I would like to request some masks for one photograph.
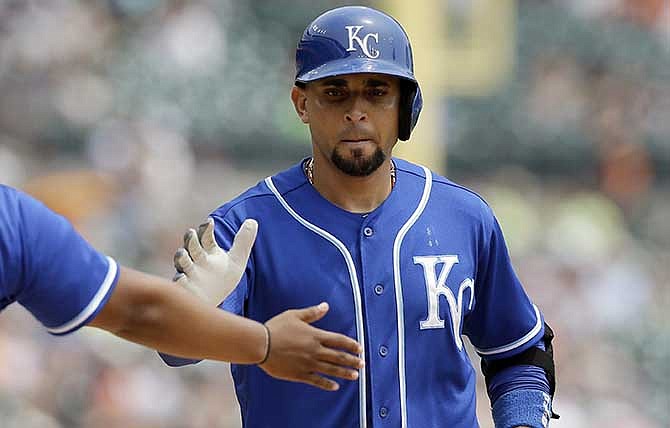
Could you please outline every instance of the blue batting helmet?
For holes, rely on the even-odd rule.
[[[414,75],[412,53],[408,37],[401,25],[393,18],[372,8],[357,6],[348,6],[327,11],[315,19],[305,30],[298,44],[296,54],[296,83],[305,83],[331,76],[359,73],[377,73],[395,76],[401,79],[401,99],[398,136],[400,140],[407,140],[418,119],[422,106],[422,97],[418,83]]]

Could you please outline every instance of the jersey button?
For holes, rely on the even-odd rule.
[[[383,293],[384,289],[383,285],[382,284],[378,284],[374,286],[374,291],[376,295],[380,295]]]
[[[383,345],[379,347],[379,353],[381,357],[385,357],[388,355],[388,351],[389,351],[387,347]]]
[[[386,418],[388,415],[388,409],[385,407],[381,407],[379,411],[379,416],[382,418]]]
[[[365,227],[363,230],[364,235],[367,237],[369,237],[373,235],[374,233],[373,229],[370,227]]]

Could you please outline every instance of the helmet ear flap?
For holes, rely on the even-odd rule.
[[[404,79],[400,81],[400,98],[399,109],[398,132],[398,138],[402,141],[407,141],[410,137],[412,131],[417,121],[422,105],[422,99],[418,85],[414,82]]]

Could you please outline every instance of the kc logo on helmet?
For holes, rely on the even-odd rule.
[[[369,46],[369,38],[373,38],[377,44],[379,42],[379,38],[378,33],[369,33],[361,39],[358,35],[363,26],[358,25],[354,26],[345,26],[348,32],[349,45],[346,52],[353,51],[357,51],[357,47],[354,47],[354,42],[356,42],[362,51],[367,57],[372,58],[378,58],[380,54],[379,50]]]

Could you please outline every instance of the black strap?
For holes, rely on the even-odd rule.
[[[536,347],[532,347],[519,354],[510,357],[497,360],[487,360],[482,358],[481,363],[482,371],[488,384],[495,375],[506,368],[517,365],[530,365],[542,368],[546,374],[550,389],[550,395],[554,397],[556,388],[555,367],[553,355],[553,347],[551,343],[554,338],[554,333],[547,323],[544,323],[545,331],[543,338],[545,350]],[[557,419],[561,417],[552,411],[552,418]]]

